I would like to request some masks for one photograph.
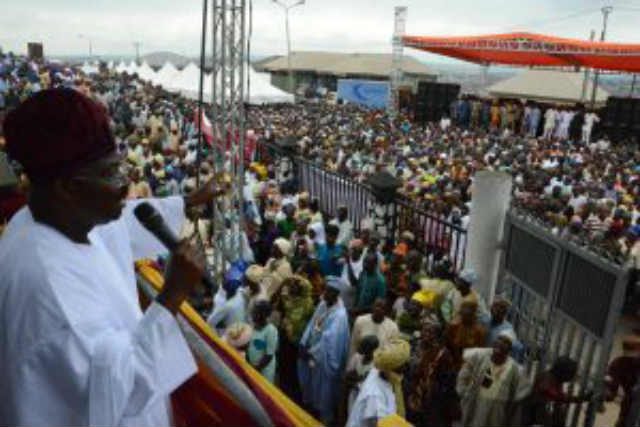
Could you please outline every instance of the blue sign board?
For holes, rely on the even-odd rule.
[[[338,83],[337,98],[348,102],[357,104],[372,108],[386,108],[389,101],[390,91],[388,82],[366,80],[346,79],[339,79]]]

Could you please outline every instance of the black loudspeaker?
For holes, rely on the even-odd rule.
[[[379,172],[372,175],[368,178],[367,182],[376,198],[380,203],[385,204],[392,202],[395,198],[398,189],[402,184],[402,182],[386,171]]]
[[[27,44],[27,48],[28,56],[29,59],[43,59],[44,56],[43,45],[42,43],[34,43],[32,42]]]
[[[634,115],[634,111],[635,103],[633,100],[629,100],[626,102],[619,102],[618,121],[618,126],[623,128],[627,128],[631,125]]]
[[[449,103],[458,98],[458,97],[460,93],[460,88],[461,88],[459,84],[449,84],[447,88],[447,98],[449,101]]]
[[[607,103],[602,121],[603,128],[612,128],[617,126],[618,121],[618,117],[619,103],[617,98],[610,97],[607,101]]]
[[[615,142],[635,137],[640,137],[640,99],[613,97],[609,97],[606,106],[601,113],[602,122],[598,133],[602,133],[606,134]]]
[[[439,83],[433,82],[419,82],[414,109],[414,116],[417,122],[421,123],[440,120],[444,114],[449,114],[449,108],[452,102],[458,98],[460,91],[460,85],[454,84]]]

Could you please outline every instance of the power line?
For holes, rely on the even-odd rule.
[[[526,27],[538,26],[542,26],[560,22],[584,16],[598,12],[600,12],[600,8],[590,8],[555,18],[548,18],[543,20],[531,21],[522,24],[514,25],[507,28],[510,30]]]
[[[640,7],[616,7],[616,11],[621,11],[636,12],[640,12]]]

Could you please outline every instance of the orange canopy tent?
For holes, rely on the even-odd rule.
[[[629,44],[587,41],[522,32],[480,36],[456,37],[438,37],[404,36],[402,40],[404,46],[480,64],[493,64],[547,67],[584,67],[617,72],[640,72],[640,44]]]

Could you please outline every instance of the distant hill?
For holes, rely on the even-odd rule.
[[[156,68],[162,67],[167,61],[179,68],[186,66],[190,62],[194,60],[188,57],[171,52],[165,51],[161,51],[159,52],[154,52],[146,54],[141,57],[142,60],[147,62],[151,67]]]

